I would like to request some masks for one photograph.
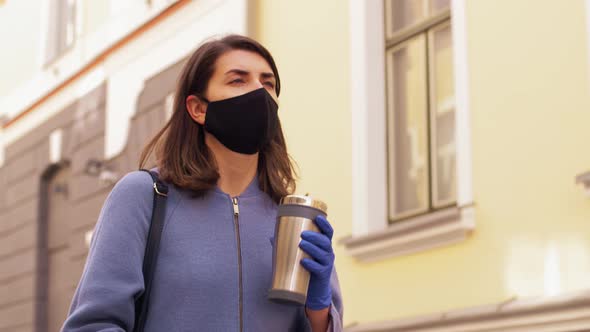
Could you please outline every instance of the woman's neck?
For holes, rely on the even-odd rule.
[[[217,164],[220,177],[217,184],[220,189],[232,197],[238,196],[246,189],[253,179],[257,172],[258,162],[258,153],[251,155],[241,154],[230,150],[223,145],[214,137],[206,132],[205,139],[207,145],[215,157]]]

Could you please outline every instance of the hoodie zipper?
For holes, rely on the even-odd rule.
[[[242,271],[242,262],[241,245],[239,225],[239,212],[238,197],[232,198],[234,217],[234,223],[236,238],[237,245],[238,263],[239,290],[239,331],[242,332],[243,330],[243,294]]]

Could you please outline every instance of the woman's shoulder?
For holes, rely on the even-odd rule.
[[[140,201],[151,204],[151,200],[153,195],[153,182],[151,177],[147,172],[136,170],[138,171],[132,171],[124,175],[115,185],[111,191],[110,195],[111,200],[115,200],[121,202]]]
[[[153,182],[151,176],[145,171],[136,170],[126,173],[116,184],[114,189],[135,191],[149,189],[153,187]]]

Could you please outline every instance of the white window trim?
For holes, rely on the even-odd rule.
[[[380,322],[357,324],[353,324],[344,330],[348,332],[400,332],[404,331],[421,332],[483,332],[496,331],[511,332],[536,331],[569,332],[590,330],[590,290],[561,296],[523,299],[512,298],[499,303],[445,312],[430,314],[426,316]]]
[[[464,240],[475,227],[473,207],[471,133],[468,93],[468,75],[465,0],[453,0],[451,8],[456,103],[457,205],[455,209],[440,211],[395,225],[388,224],[387,209],[387,194],[385,72],[385,42],[383,1],[349,0],[350,22],[352,137],[352,190],[353,194],[352,235],[341,240],[348,253],[362,261],[373,261],[416,252]]]

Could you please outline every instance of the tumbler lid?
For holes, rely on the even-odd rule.
[[[315,199],[306,194],[307,195],[288,195],[282,198],[280,204],[283,205],[300,205],[309,206],[320,210],[327,214],[327,204],[321,200]]]

